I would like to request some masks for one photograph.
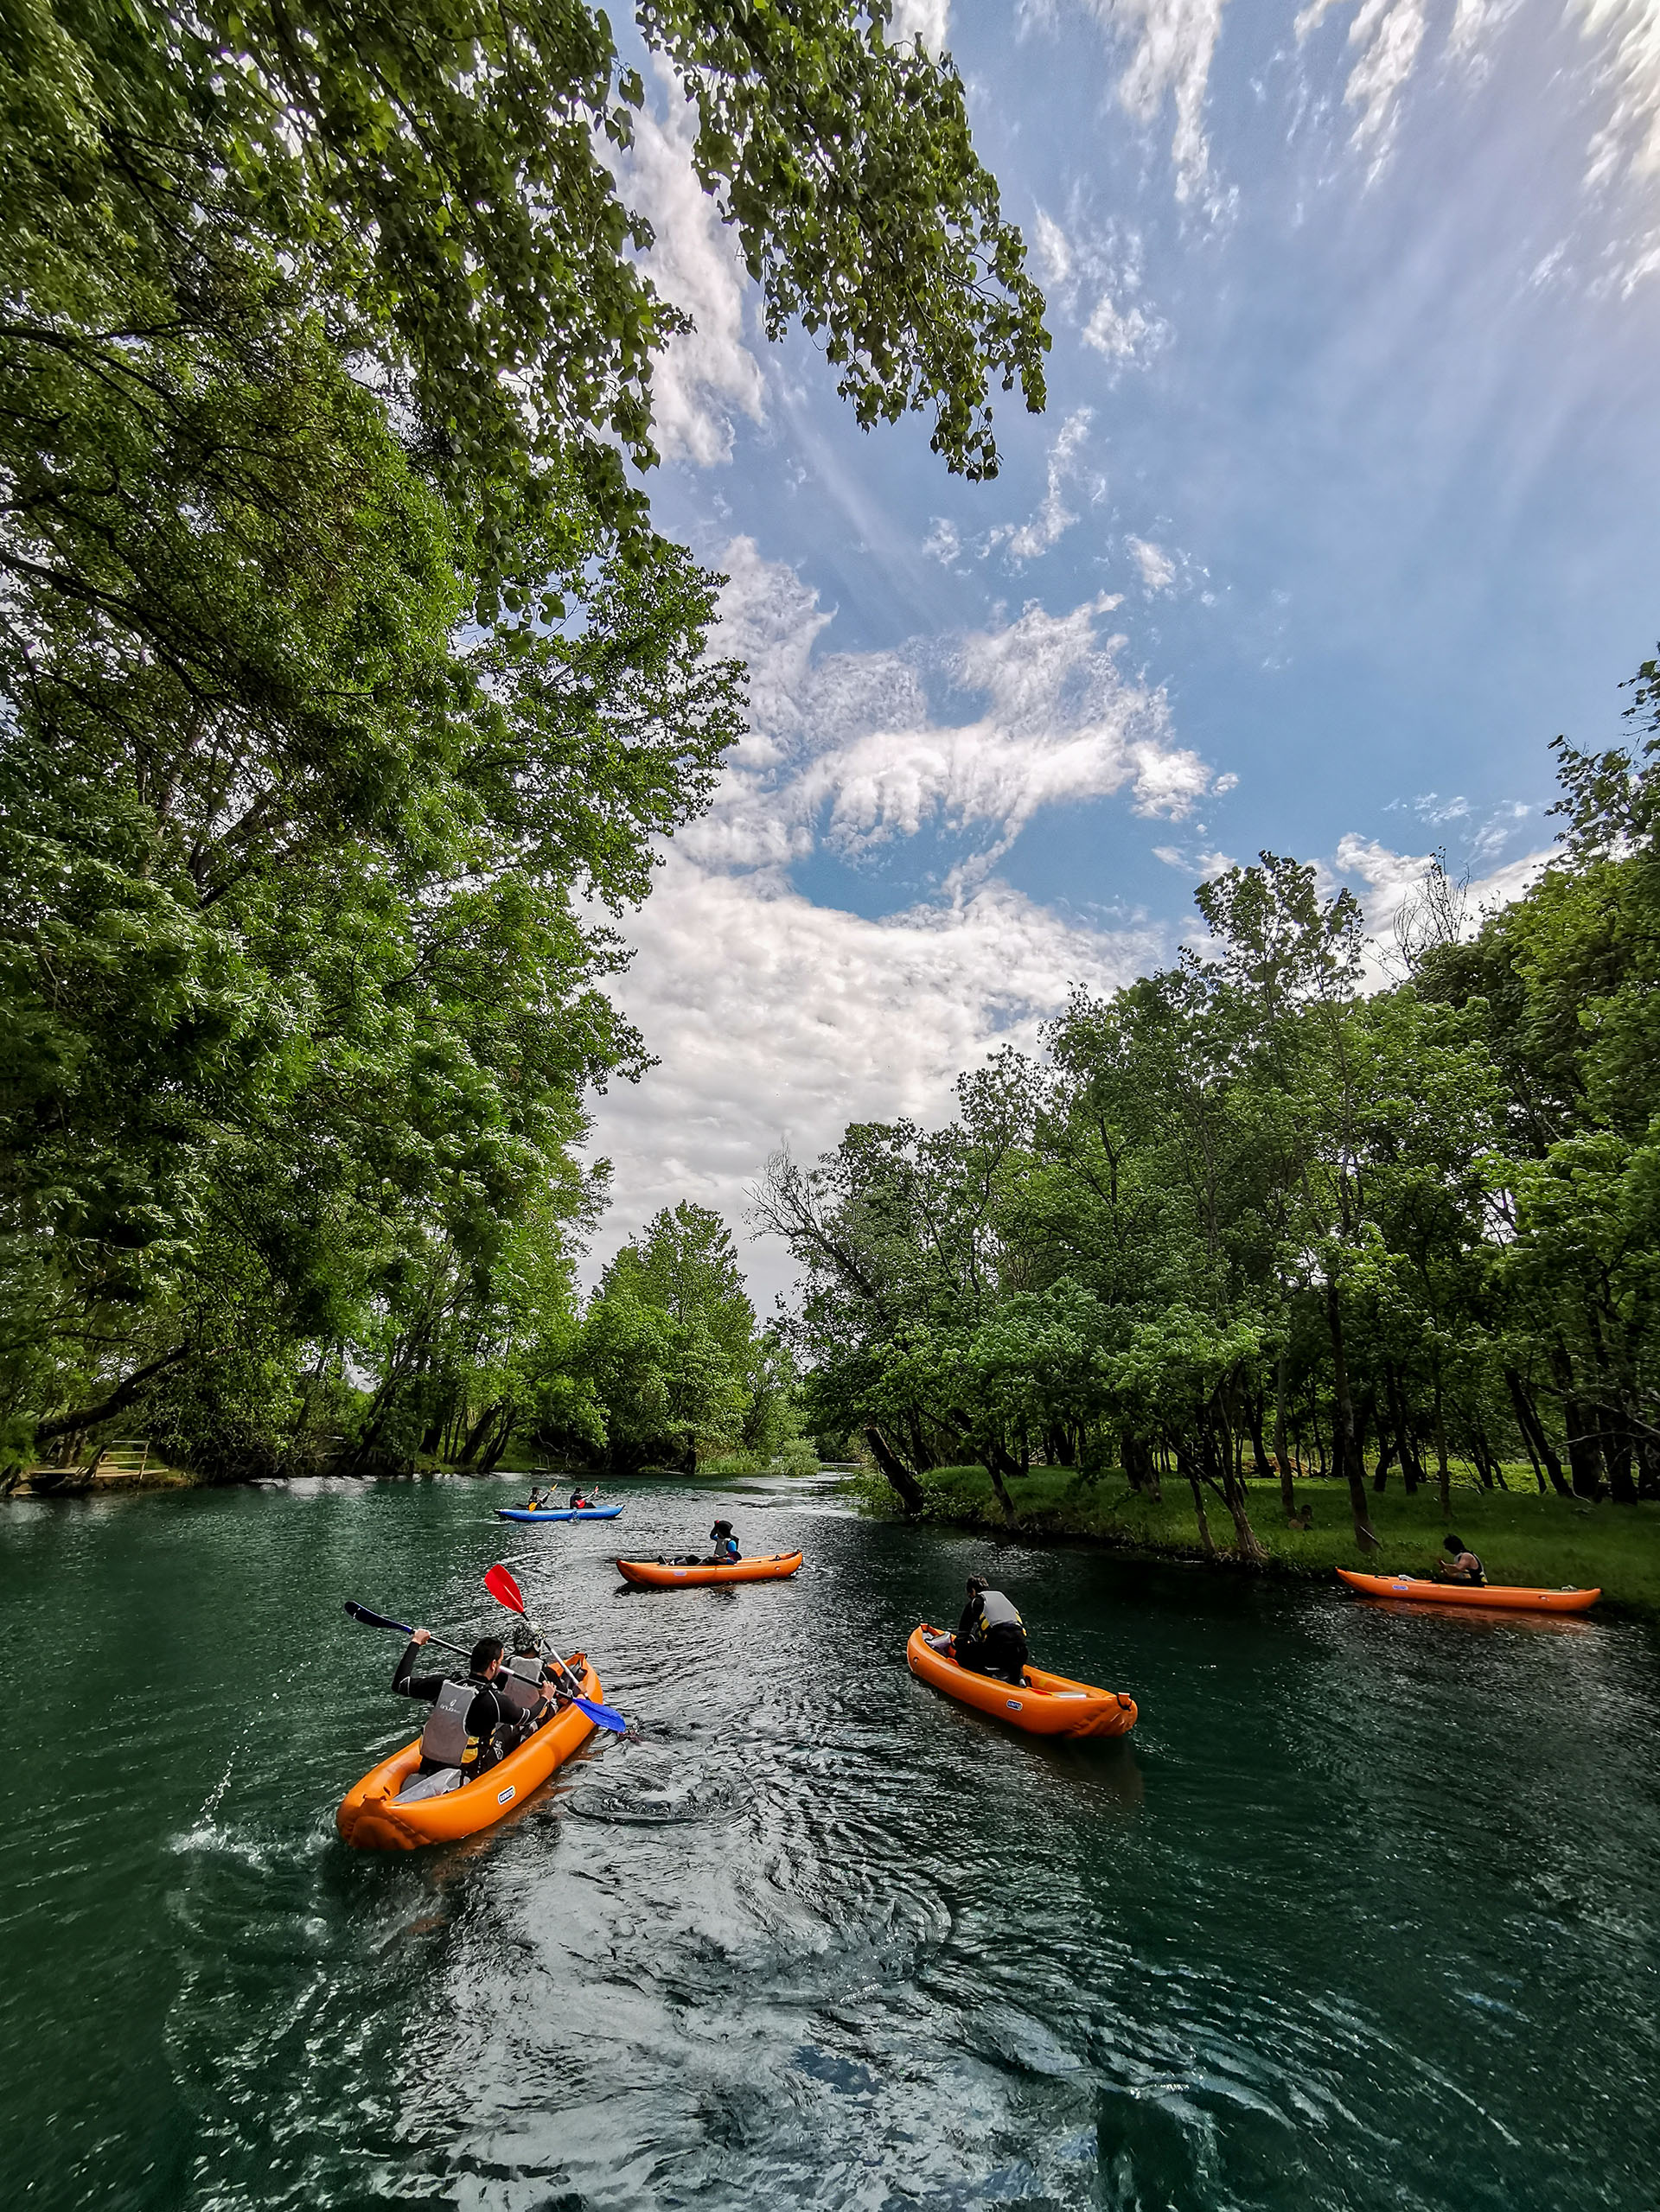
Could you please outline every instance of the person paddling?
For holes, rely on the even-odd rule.
[[[488,1770],[520,1735],[523,1718],[499,1686],[505,1659],[504,1644],[494,1638],[481,1638],[472,1648],[466,1682],[457,1685],[444,1674],[416,1675],[412,1673],[417,1653],[431,1640],[431,1630],[417,1626],[394,1671],[393,1692],[438,1707],[423,1737],[422,1775],[458,1767],[463,1782]],[[447,1732],[437,1725],[448,1712],[459,1724]],[[461,1695],[444,1696],[445,1692],[471,1692],[463,1713]]]
[[[578,1511],[590,1509],[592,1501],[586,1490],[580,1485],[571,1490],[567,1510]]]
[[[1444,1539],[1443,1549],[1451,1555],[1450,1565],[1440,1578],[1448,1581],[1475,1585],[1484,1585],[1486,1581],[1484,1565],[1477,1554],[1465,1547],[1462,1539],[1450,1532]]]
[[[1017,1685],[1022,1682],[1029,1654],[1024,1621],[1013,1603],[1003,1592],[989,1588],[983,1578],[976,1576],[967,1578],[967,1600],[959,1622],[954,1648],[958,1665],[969,1671],[1002,1677]]]

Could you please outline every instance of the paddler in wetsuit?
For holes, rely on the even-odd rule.
[[[495,1685],[505,1661],[504,1646],[498,1639],[482,1638],[471,1649],[467,1682],[476,1692],[465,1721],[466,1745],[460,1763],[464,1780],[486,1771],[524,1733],[521,1718]],[[414,1675],[412,1671],[417,1652],[430,1641],[431,1631],[417,1626],[395,1671],[391,1687],[395,1693],[434,1705],[449,1678],[442,1674]],[[437,1771],[444,1763],[422,1758],[421,1773]],[[498,1731],[504,1731],[508,1741],[498,1750]]]
[[[1437,1578],[1445,1581],[1479,1586],[1485,1584],[1486,1579],[1484,1565],[1478,1556],[1465,1547],[1462,1539],[1450,1532],[1444,1539],[1443,1550],[1452,1555],[1450,1565]]]
[[[956,1662],[966,1670],[1001,1677],[1016,1685],[1022,1683],[1028,1658],[1027,1641],[1022,1618],[1006,1594],[988,1588],[982,1577],[970,1577],[967,1582],[967,1600],[960,1620],[954,1645]]]

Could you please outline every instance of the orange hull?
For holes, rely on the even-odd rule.
[[[356,1783],[337,1807],[336,1827],[342,1839],[355,1849],[408,1850],[467,1837],[494,1825],[520,1804],[581,1746],[594,1731],[595,1724],[576,1706],[568,1706],[484,1775],[442,1796],[398,1807],[391,1801],[420,1763],[419,1738],[393,1754]],[[598,1676],[580,1654],[571,1662],[581,1678],[582,1695],[597,1702],[602,1695]]]
[[[1485,1584],[1461,1585],[1402,1577],[1389,1577],[1338,1568],[1337,1574],[1348,1585],[1367,1597],[1510,1610],[1574,1613],[1588,1610],[1600,1597],[1600,1589],[1548,1589]]]
[[[1133,1727],[1139,1714],[1135,1701],[1124,1693],[1108,1692],[1031,1667],[1026,1667],[1026,1685],[1018,1688],[1007,1681],[964,1670],[954,1661],[937,1653],[924,1639],[935,1632],[924,1624],[912,1632],[906,1647],[910,1672],[951,1698],[1031,1734],[1073,1737],[1124,1736]]]
[[[625,1579],[635,1585],[659,1588],[674,1588],[785,1578],[795,1573],[802,1564],[803,1553],[799,1550],[789,1553],[743,1559],[730,1565],[677,1565],[663,1562],[616,1559],[616,1565]]]

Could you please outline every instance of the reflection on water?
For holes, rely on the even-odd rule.
[[[0,1521],[12,1681],[43,1651],[71,1653],[43,1743],[37,1703],[12,1699],[0,1724],[8,1979],[0,1987],[0,2173],[8,2202],[163,2210],[438,2205],[482,2212],[646,2206],[1276,2208],[1647,2208],[1654,2194],[1642,2080],[1653,2053],[1656,1645],[1645,1631],[1599,1622],[1440,1613],[859,1522],[820,1485],[771,1482],[699,1493],[672,1483],[629,1485],[622,1522],[505,1530],[489,1518],[506,1486],[441,1482],[28,1507]],[[496,1830],[455,1847],[390,1859],[348,1853],[331,1833],[338,1795],[405,1730],[385,1689],[399,1647],[344,1620],[345,1596],[465,1638],[493,1611],[478,1578],[505,1539],[533,1611],[590,1652],[640,1740],[602,1739]],[[951,1614],[966,1574],[992,1563],[1031,1623],[1040,1662],[1136,1696],[1143,1719],[1128,1741],[1071,1744],[1022,1738],[910,1679],[903,1646],[916,1619]],[[620,1587],[610,1553],[695,1543],[718,1508],[750,1549],[807,1548],[798,1581],[657,1595]]]

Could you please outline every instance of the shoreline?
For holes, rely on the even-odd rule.
[[[1240,1556],[1232,1525],[1218,1501],[1210,1514],[1215,1552],[1206,1554],[1189,1498],[1148,1499],[1114,1476],[1085,1485],[1071,1469],[1038,1469],[1015,1485],[1016,1517],[1006,1520],[982,1469],[935,1469],[924,1481],[931,1495],[921,1517],[908,1517],[882,1477],[868,1473],[843,1487],[870,1517],[975,1535],[996,1546],[1089,1548],[1146,1563],[1201,1569],[1235,1577],[1336,1585],[1335,1568],[1423,1577],[1436,1556],[1444,1527],[1433,1484],[1409,1497],[1399,1489],[1369,1496],[1381,1549],[1368,1555],[1355,1543],[1345,1487],[1317,1479],[1296,1485],[1297,1505],[1312,1515],[1309,1527],[1288,1528],[1281,1515],[1277,1480],[1247,1483],[1251,1524],[1267,1556],[1259,1561]],[[1484,1559],[1491,1584],[1600,1589],[1594,1615],[1660,1625],[1660,1501],[1626,1506],[1454,1487],[1452,1521]]]

